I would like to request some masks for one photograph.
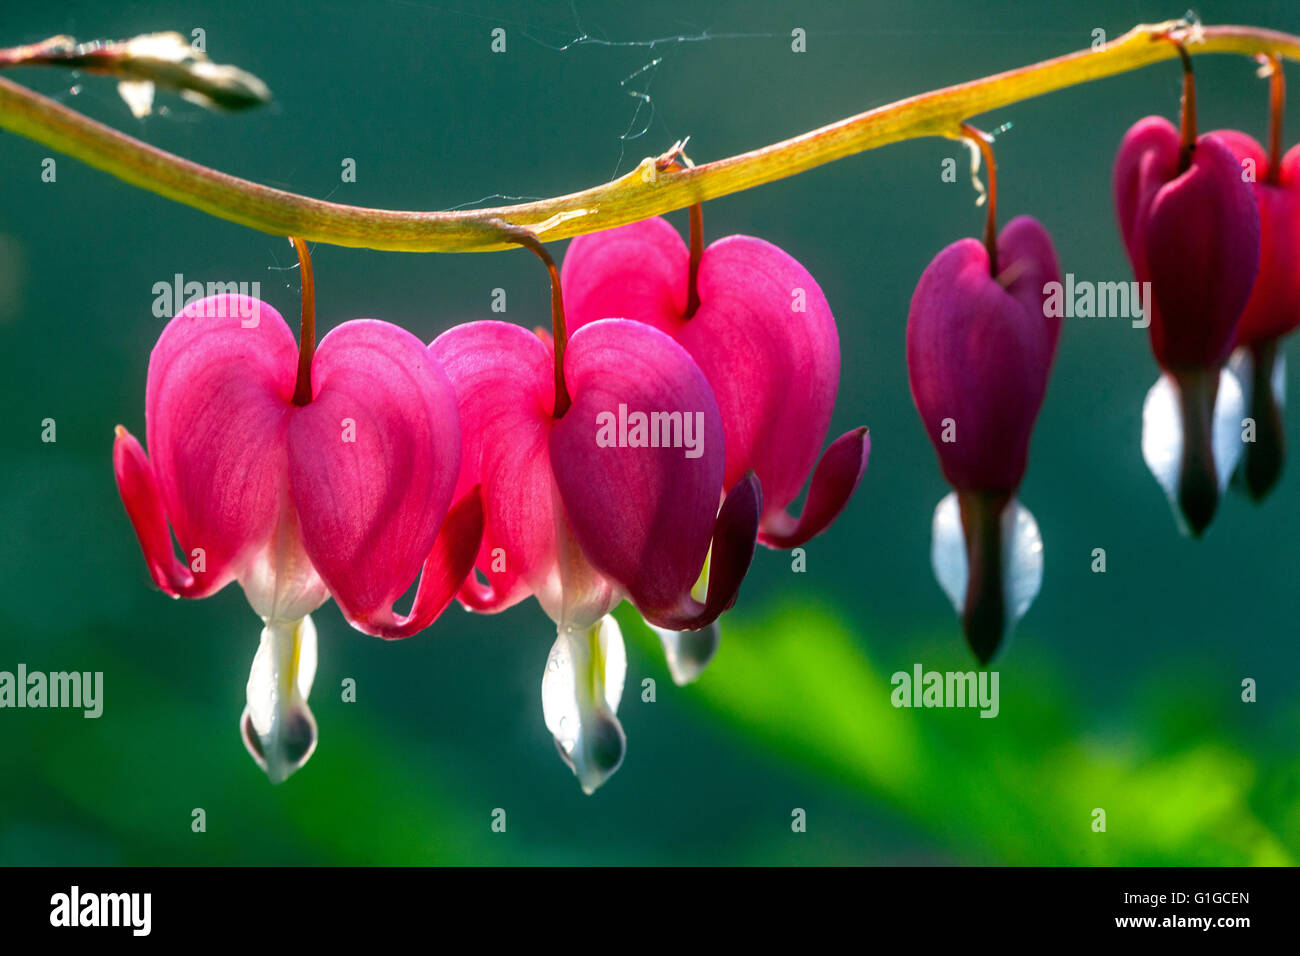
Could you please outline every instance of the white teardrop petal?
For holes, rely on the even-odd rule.
[[[1007,617],[1007,634],[1025,614],[1041,589],[1044,557],[1040,531],[1033,514],[1013,497],[1000,516],[1003,594]],[[932,522],[932,566],[937,580],[959,615],[964,612],[969,576],[967,551],[957,494],[951,491],[936,507]]]
[[[1142,451],[1145,462],[1171,503],[1181,530],[1186,532],[1187,526],[1178,504],[1178,485],[1180,476],[1184,431],[1177,387],[1171,376],[1163,373],[1146,396],[1143,408]],[[1234,358],[1233,370],[1221,369],[1213,417],[1211,440],[1217,481],[1221,492],[1226,488],[1243,452],[1242,423],[1249,398],[1241,383],[1241,374],[1250,382],[1249,358]]]
[[[317,634],[310,615],[293,622],[270,621],[264,627],[246,687],[246,706],[241,719],[241,730],[248,752],[274,783],[282,782],[304,765],[314,751],[317,738],[316,722],[306,702],[315,674],[317,662]]]
[[[549,655],[542,682],[543,715],[561,756],[578,778],[584,792],[592,793],[621,766],[625,749],[625,736],[616,714],[623,690],[627,667],[626,654],[620,628],[612,616],[607,615],[586,629],[561,627]]]
[[[964,606],[969,574],[964,531],[961,524],[960,511],[956,492],[950,492],[939,503],[935,510],[932,521],[932,535],[931,560],[936,579],[958,613],[962,613]]]
[[[651,630],[657,634],[663,646],[666,660],[671,676],[677,685],[682,686],[692,683],[697,679],[715,655],[720,642],[720,624],[715,620],[705,627],[694,631],[673,631],[646,622]]]
[[[1043,577],[1043,545],[1038,525],[1032,513],[1013,498],[1001,516],[1002,532],[1003,578],[1005,605],[1009,612],[1008,632],[1024,616],[1039,592]]]
[[[1142,453],[1147,466],[1170,501],[1178,518],[1182,522],[1181,512],[1177,507],[1177,493],[1182,453],[1183,433],[1176,386],[1169,375],[1163,373],[1145,397],[1142,414]]]
[[[1218,393],[1216,397],[1212,430],[1212,445],[1215,458],[1216,476],[1221,494],[1225,490],[1244,451],[1244,443],[1242,439],[1242,422],[1247,413],[1247,398],[1237,376],[1225,369],[1221,371]]]

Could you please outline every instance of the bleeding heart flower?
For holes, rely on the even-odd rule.
[[[1300,146],[1293,147],[1283,158],[1271,157],[1255,139],[1239,131],[1225,130],[1214,133],[1232,152],[1242,170],[1252,182],[1261,224],[1259,272],[1237,328],[1236,347],[1228,368],[1235,373],[1255,429],[1254,440],[1246,444],[1241,472],[1247,491],[1257,500],[1263,499],[1279,479],[1286,449],[1282,415],[1285,387],[1285,355],[1280,348],[1280,340],[1300,326]],[[1280,139],[1280,128],[1273,136],[1275,144]]]
[[[1255,197],[1232,150],[1214,133],[1194,137],[1194,119],[1189,126],[1185,105],[1183,135],[1162,117],[1146,117],[1131,128],[1119,148],[1112,181],[1121,231],[1137,280],[1150,283],[1150,337],[1163,376],[1148,394],[1143,413],[1143,452],[1148,464],[1192,534],[1199,536],[1210,522],[1242,447],[1237,431],[1244,408],[1239,384],[1222,368],[1232,349],[1238,324],[1256,278],[1260,256],[1260,217]]]
[[[982,242],[964,238],[943,249],[924,271],[911,301],[907,333],[907,358],[912,395],[946,478],[956,491],[941,500],[932,522],[932,560],[936,576],[961,616],[967,641],[981,663],[987,664],[1039,591],[1042,573],[1042,543],[1035,520],[1014,497],[1025,472],[1031,431],[1042,404],[1060,332],[1060,314],[1046,306],[1049,283],[1060,283],[1060,270],[1050,237],[1041,224],[1028,216],[1010,221],[997,238],[995,263]]]
[[[725,438],[725,468],[719,491],[730,488],[752,470],[761,484],[763,508],[758,541],[771,548],[794,548],[827,529],[843,510],[865,472],[871,445],[867,428],[857,428],[837,438],[817,461],[832,415],[840,371],[839,343],[834,319],[820,287],[803,266],[779,248],[755,237],[732,235],[704,247],[699,208],[693,209],[691,249],[663,217],[574,238],[564,259],[562,279],[572,329],[606,318],[629,318],[662,330],[686,349],[707,377],[721,414]],[[719,637],[716,623],[705,632],[683,633],[651,625],[663,642],[672,675],[679,685],[696,679],[715,652]],[[786,510],[813,473],[803,513],[796,519]]]
[[[171,597],[204,597],[237,580],[265,625],[249,679],[241,730],[251,755],[276,783],[304,764],[316,745],[316,724],[306,702],[316,665],[316,631],[309,614],[332,595],[350,624],[366,633],[390,639],[409,636],[430,624],[450,601],[472,566],[481,534],[481,504],[469,493],[448,514],[461,460],[455,395],[443,371],[416,336],[375,319],[346,322],[328,333],[314,354],[308,270],[304,270],[304,345],[302,357],[290,330],[274,307],[243,296],[217,296],[190,304],[168,323],[150,357],[146,398],[146,433],[150,457],[120,425],[113,450],[117,484],[155,583]],[[393,605],[424,567],[410,614],[396,615]],[[181,564],[174,552],[168,523],[189,562]]]
[[[485,511],[484,538],[477,565],[487,582],[471,577],[460,593],[463,604],[476,611],[497,612],[533,594],[558,627],[542,683],[544,717],[561,755],[590,794],[621,764],[626,742],[616,714],[627,664],[622,637],[610,610],[626,596],[650,623],[677,631],[704,628],[733,603],[753,553],[761,504],[757,481],[742,476],[718,511],[724,464],[722,421],[707,381],[688,353],[660,330],[623,319],[597,322],[576,331],[566,343],[561,311],[554,342],[511,324],[487,321],[458,326],[440,336],[430,348],[456,387],[464,444],[459,490],[481,485]],[[692,593],[708,558],[708,592],[699,599]]]
[[[796,260],[772,244],[750,236],[731,235],[704,247],[696,261],[675,229],[662,217],[574,238],[565,257],[562,274],[567,316],[573,330],[604,318],[629,318],[658,328],[681,344],[705,373],[721,412],[725,436],[726,465],[722,485],[728,489],[752,469],[762,484],[764,508],[758,541],[773,548],[793,548],[825,530],[839,515],[861,479],[871,446],[866,427],[853,429],[832,443],[814,473],[807,506],[797,520],[786,511],[811,474],[831,419],[840,373],[839,343],[834,318],[817,282]]]

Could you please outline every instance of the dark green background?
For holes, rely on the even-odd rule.
[[[953,617],[928,568],[930,514],[946,490],[908,394],[903,345],[909,295],[923,268],[942,246],[981,227],[962,149],[934,138],[892,146],[706,206],[707,235],[749,232],[781,244],[817,276],[839,320],[844,367],[833,433],[870,424],[874,457],[855,501],[796,576],[782,553],[759,553],[714,665],[693,688],[674,688],[657,648],[630,625],[625,767],[595,797],[584,797],[543,728],[538,685],[554,628],[533,601],[493,618],[452,610],[417,639],[389,645],[352,632],[331,604],[317,613],[321,664],[311,701],[322,731],[317,755],[287,785],[271,788],[242,750],[236,724],[259,627],[237,586],[203,602],[170,602],[151,586],[111,478],[113,425],[142,434],[147,355],[163,324],[150,313],[155,281],[260,280],[264,298],[291,317],[299,292],[287,242],[199,214],[59,157],[55,184],[40,182],[43,145],[0,135],[0,395],[0,669],[103,670],[106,702],[99,721],[72,711],[0,711],[0,863],[901,863],[1287,863],[1300,853],[1296,551],[1300,468],[1292,467],[1265,507],[1230,497],[1204,541],[1182,539],[1139,454],[1140,403],[1156,375],[1144,332],[1112,319],[1069,319],[1022,492],[1046,540],[1046,575],[1042,593],[1001,662],[1002,716],[980,721],[973,711],[895,711],[887,704],[891,671],[971,666]],[[542,198],[605,180],[686,135],[697,162],[734,154],[908,95],[1063,53],[1183,10],[1154,3],[710,3],[670,4],[359,2],[9,3],[0,17],[0,46],[71,32],[81,39],[202,26],[212,59],[252,69],[275,91],[272,107],[237,115],[212,114],[161,93],[167,113],[134,121],[106,79],[24,69],[11,77],[182,156],[267,184],[365,206],[442,209],[498,194]],[[1000,110],[976,122],[1014,127],[998,140],[1002,218],[1032,212],[1052,231],[1064,269],[1095,282],[1130,278],[1114,224],[1108,180],[1115,147],[1133,120],[1177,110],[1179,72],[1172,62]],[[380,316],[430,339],[455,323],[488,317],[492,288],[507,289],[510,319],[530,326],[547,321],[547,286],[527,254],[415,255],[315,247],[319,322]],[[1267,90],[1246,58],[1198,58],[1202,129],[1233,125],[1263,136]],[[1300,32],[1300,5],[1281,3],[1204,3],[1202,17]],[[658,681],[658,702],[643,704],[636,689],[646,675]],[[940,182],[940,162],[959,158],[959,183]],[[1259,703],[1239,702],[1242,678],[1258,680]],[[494,26],[508,30],[507,54],[489,53]],[[808,30],[808,52],[790,53],[792,27]],[[339,183],[342,158],[357,160],[357,183]],[[1089,572],[1093,548],[1107,549],[1108,573]],[[358,680],[358,702],[339,701],[342,678]],[[40,442],[43,418],[57,419],[58,443]],[[791,833],[792,809],[808,811],[808,833]],[[1091,832],[1094,807],[1108,810],[1107,833]],[[506,834],[489,830],[496,807],[508,811]],[[194,807],[206,809],[207,833],[190,831]],[[653,114],[627,94],[650,86]],[[614,43],[564,46],[585,33]]]

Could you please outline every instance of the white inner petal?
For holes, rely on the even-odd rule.
[[[720,623],[716,620],[705,627],[694,631],[676,631],[659,627],[646,621],[647,625],[661,640],[670,674],[677,685],[684,686],[697,680],[716,653],[720,640]]]
[[[1183,426],[1177,387],[1171,376],[1166,373],[1161,376],[1149,391],[1143,404],[1142,451],[1145,462],[1174,508],[1176,518],[1185,531],[1184,520],[1177,505],[1183,443]],[[1247,399],[1238,377],[1242,365],[1238,362],[1238,372],[1222,369],[1213,416],[1212,443],[1217,481],[1221,492],[1225,489],[1243,452],[1242,421],[1245,415]]]
[[[306,702],[314,679],[317,663],[317,633],[310,616],[294,622],[270,621],[264,627],[246,687],[246,706],[240,723],[248,751],[274,782],[281,782],[302,766],[316,749],[316,722]]]
[[[1244,452],[1244,443],[1242,438],[1243,420],[1247,413],[1247,398],[1236,375],[1224,369],[1221,373],[1212,426],[1212,444],[1215,457],[1216,476],[1221,494],[1225,490]]]
[[[619,768],[625,749],[625,736],[616,715],[626,676],[627,660],[621,631],[613,616],[607,615],[587,628],[560,627],[548,658],[542,681],[542,698],[544,721],[553,735],[561,756],[574,772],[585,792],[591,794]]]
[[[935,510],[932,521],[932,542],[931,553],[932,565],[937,581],[959,614],[963,611],[969,575],[965,539],[960,518],[960,511],[956,493],[952,491],[939,502]]]
[[[1013,498],[1000,515],[1003,595],[1008,618],[1007,633],[1024,616],[1041,588],[1043,573],[1043,544],[1038,526],[1031,512]],[[964,611],[969,575],[966,543],[956,491],[950,492],[936,507],[932,522],[932,565],[937,580],[959,615]]]

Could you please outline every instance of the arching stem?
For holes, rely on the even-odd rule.
[[[997,247],[997,226],[996,213],[997,189],[996,162],[992,147],[992,136],[968,124],[962,123],[961,128],[966,137],[978,146],[987,170],[987,205],[984,241],[989,260],[990,276],[996,279],[999,273]]]
[[[1173,32],[1191,37],[1191,26],[1179,22],[1141,25],[1098,48],[1090,48],[1012,70],[906,98],[748,152],[656,176],[647,175],[656,161],[650,158],[620,178],[572,194],[505,207],[448,211],[371,209],[328,202],[246,181],[175,156],[95,121],[0,76],[0,127],[40,142],[134,185],[214,215],[277,236],[293,234],[312,242],[409,252],[467,252],[506,249],[515,243],[490,224],[496,219],[526,225],[549,242],[604,230],[779,180],[839,159],[893,143],[924,136],[961,137],[961,121],[1034,97],[1170,59],[1177,54],[1170,44],[1151,42]],[[1271,52],[1293,60],[1300,59],[1300,37],[1248,26],[1198,26],[1190,53],[1255,55]]]
[[[555,401],[552,417],[557,420],[563,416],[572,404],[564,377],[564,358],[567,345],[567,330],[560,277],[556,264],[535,233],[525,228],[495,219],[491,224],[504,231],[509,240],[527,249],[537,256],[546,267],[551,280],[552,302],[552,334],[554,349]]]
[[[312,399],[311,370],[315,349],[314,279],[310,255],[305,243],[301,239],[290,237],[299,259],[301,284],[301,321],[299,359],[293,403],[298,406],[306,406]]]

